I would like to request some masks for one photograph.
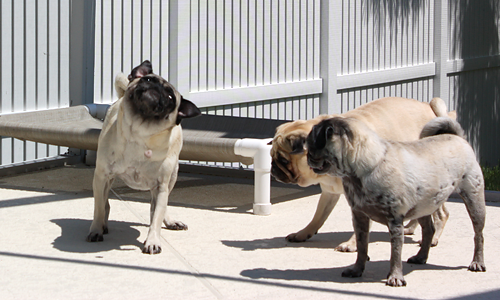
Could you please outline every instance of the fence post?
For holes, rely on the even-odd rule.
[[[342,1],[320,1],[321,5],[320,50],[320,74],[323,81],[323,91],[320,97],[320,114],[326,114],[341,113],[341,105],[337,91],[337,76],[341,59],[341,54],[340,49],[342,34]]]
[[[94,70],[95,38],[95,1],[72,0],[71,2],[69,60],[70,60],[69,71],[69,82],[70,106],[93,103],[94,91]]]
[[[447,63],[449,56],[449,38],[448,25],[449,21],[448,8],[449,1],[435,1],[434,8],[434,38],[433,42],[434,44],[434,60],[436,64],[436,74],[434,78],[433,89],[433,97],[440,97],[448,104],[450,100],[449,97],[449,80],[447,77]]]
[[[176,87],[180,94],[189,99],[190,85],[190,10],[190,1],[176,0],[172,0],[169,4],[169,70],[168,79],[170,83]]]

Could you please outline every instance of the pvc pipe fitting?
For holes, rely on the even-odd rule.
[[[241,139],[236,142],[234,148],[235,154],[247,157],[252,157],[254,160],[254,174],[255,178],[254,191],[254,197],[253,212],[257,215],[270,215],[271,213],[270,191],[271,177],[271,166],[272,160],[270,154],[271,146],[267,144],[273,139]]]
[[[99,104],[94,103],[90,104],[87,104],[83,105],[88,109],[90,115],[95,118],[102,120],[104,120],[105,117],[108,109],[109,109],[110,105],[108,104]]]

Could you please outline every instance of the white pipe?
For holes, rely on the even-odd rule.
[[[254,174],[255,178],[254,191],[254,197],[253,212],[257,215],[271,215],[271,210],[270,191],[271,177],[270,173],[272,160],[270,154],[271,146],[267,144],[273,139],[249,139],[245,138],[237,141],[234,148],[235,154],[247,157],[252,157],[254,161]]]

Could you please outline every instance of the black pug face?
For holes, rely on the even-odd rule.
[[[307,141],[307,145],[308,151],[307,155],[308,165],[312,168],[315,173],[320,174],[324,174],[328,172],[331,166],[329,160],[328,149],[325,148],[327,144],[332,135],[332,131],[331,126],[329,122],[323,121],[314,127],[308,136]]]
[[[160,76],[153,74],[152,63],[146,59],[142,64],[134,68],[128,77],[129,83],[126,96],[133,112],[141,116],[144,121],[157,122],[164,120],[169,120],[170,115],[172,124],[179,125],[183,119],[196,117],[202,114],[195,104],[188,100],[183,98],[175,89],[171,84]]]
[[[347,122],[341,118],[337,117],[325,120],[314,126],[307,138],[307,142],[308,154],[307,153],[308,164],[316,174],[324,174],[328,173],[332,175],[340,176],[345,175],[345,169],[341,161],[342,159],[343,137],[345,137],[352,140],[352,133]]]
[[[134,112],[138,113],[144,120],[151,121],[158,121],[166,119],[176,108],[178,102],[173,88],[168,85],[165,80],[160,77],[153,74],[149,74],[139,78],[139,80],[132,91],[129,92],[130,103]]]

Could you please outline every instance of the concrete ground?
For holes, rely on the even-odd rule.
[[[87,243],[85,239],[93,216],[92,182],[93,168],[78,165],[27,174],[0,178],[0,299],[375,299],[500,299],[500,259],[497,254],[500,247],[500,202],[488,202],[485,235],[485,256],[487,273],[473,273],[467,270],[473,251],[473,230],[462,200],[452,199],[447,204],[451,215],[438,246],[431,249],[427,265],[403,264],[407,286],[399,288],[385,287],[385,278],[389,269],[390,244],[387,229],[379,224],[373,225],[369,254],[371,258],[362,278],[341,278],[341,271],[355,262],[356,254],[335,252],[334,247],[349,238],[352,233],[350,210],[345,200],[341,200],[319,233],[306,243],[289,243],[283,237],[304,227],[312,218],[319,196],[317,187],[307,189],[274,183],[272,189],[273,215],[262,217],[251,214],[253,191],[253,180],[182,173],[171,196],[169,210],[172,216],[190,225],[188,231],[171,231],[163,229],[163,252],[158,255],[141,254],[141,246],[149,228],[149,193],[133,191],[120,182],[115,183],[111,201],[110,232],[101,243]],[[404,260],[418,252],[419,230],[415,235],[406,237],[402,255]]]

